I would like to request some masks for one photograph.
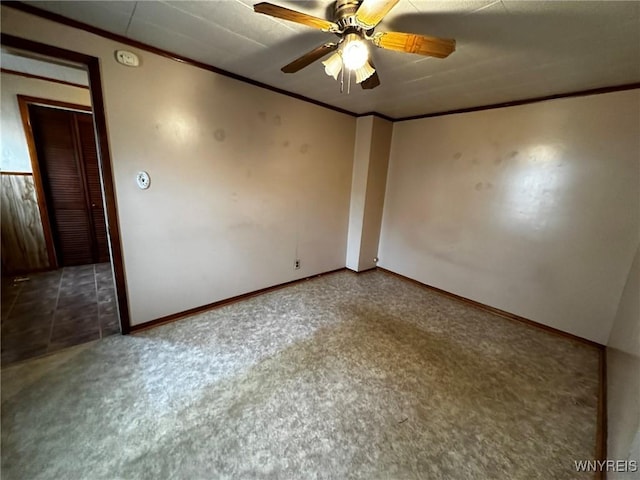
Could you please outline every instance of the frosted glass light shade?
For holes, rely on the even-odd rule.
[[[375,71],[375,70],[367,60],[364,65],[359,68],[354,70],[356,78],[356,83],[359,84],[371,76]]]
[[[322,62],[325,68],[325,73],[330,76],[337,80],[337,77],[343,67],[343,63],[342,58],[340,54],[336,52],[331,55],[328,59]]]

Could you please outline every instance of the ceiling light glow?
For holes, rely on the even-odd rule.
[[[367,63],[369,56],[369,52],[365,43],[358,34],[353,33],[347,35],[342,50],[342,58],[346,69],[355,70],[362,68]]]

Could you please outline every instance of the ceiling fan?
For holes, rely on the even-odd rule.
[[[254,11],[274,17],[298,23],[327,32],[336,34],[340,39],[335,42],[328,42],[312,50],[281,68],[284,73],[294,73],[333,52],[332,56],[322,62],[326,73],[336,79],[341,74],[341,92],[343,88],[345,70],[347,71],[349,86],[352,71],[355,75],[356,81],[363,89],[372,89],[380,85],[380,79],[371,60],[367,43],[370,42],[377,47],[397,51],[441,58],[445,58],[455,50],[455,40],[408,33],[392,32],[374,32],[375,28],[400,0],[336,0],[335,6],[334,22],[266,2],[254,4]]]

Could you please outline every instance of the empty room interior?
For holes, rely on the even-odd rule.
[[[2,228],[1,474],[3,479],[524,479],[638,479],[640,458],[640,1],[582,1],[274,0],[221,0],[217,1],[135,1],[2,2],[0,207]]]

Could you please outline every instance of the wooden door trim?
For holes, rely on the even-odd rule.
[[[33,41],[7,34],[0,33],[0,43],[4,46],[81,64],[87,68],[89,76],[89,83],[98,153],[106,212],[106,217],[111,255],[111,259],[114,271],[117,299],[122,333],[127,335],[130,331],[130,318],[120,231],[118,217],[117,202],[115,196],[114,179],[109,145],[99,58],[73,51]]]
[[[33,176],[33,173],[31,172],[26,172],[6,171],[0,171],[0,175],[15,176]]]
[[[18,104],[23,127],[31,163],[34,185],[36,192],[37,202],[43,230],[49,263],[49,266],[54,269],[59,267],[53,237],[53,231],[49,214],[43,181],[39,164],[35,140],[31,126],[31,120],[29,110],[29,104],[45,105],[48,100],[39,98],[17,95]]]
[[[77,111],[85,113],[92,113],[92,107],[90,106],[77,104],[56,100],[44,98],[25,95],[17,94],[18,99],[29,104],[40,106],[49,107],[65,110]]]

